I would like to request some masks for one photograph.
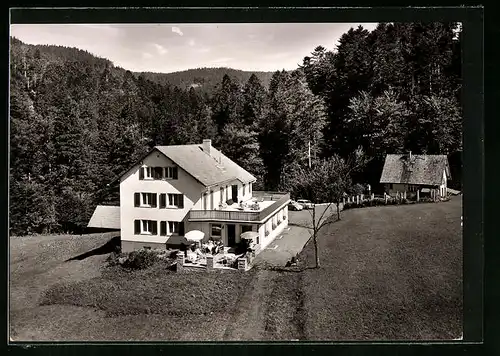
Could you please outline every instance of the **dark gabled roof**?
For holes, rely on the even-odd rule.
[[[88,227],[95,228],[120,229],[120,206],[108,206],[98,205],[95,210],[87,226]]]
[[[451,178],[448,160],[446,155],[412,155],[410,160],[409,154],[388,154],[386,158],[380,181],[380,183],[398,183],[411,184],[434,185],[441,185],[444,169],[449,180]]]
[[[156,148],[181,168],[191,175],[205,186],[211,186],[220,183],[236,179],[240,180],[243,184],[255,181],[255,177],[212,146],[210,149],[210,155],[203,151],[203,144],[193,144],[188,145],[156,146]]]
[[[130,169],[138,164],[151,154],[152,152],[157,151],[164,155],[171,160],[182,169],[192,176],[203,185],[207,187],[237,179],[244,183],[254,182],[256,178],[248,172],[219,151],[212,146],[209,155],[202,150],[203,144],[192,144],[188,145],[156,146],[124,172],[112,180],[111,185],[122,178]]]

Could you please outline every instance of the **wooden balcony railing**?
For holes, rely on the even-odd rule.
[[[260,216],[259,212],[230,211],[219,210],[191,210],[189,213],[189,220],[229,220],[252,221],[259,221]]]
[[[275,202],[261,211],[236,211],[214,210],[191,210],[189,213],[189,220],[220,220],[243,221],[254,222],[264,220],[270,214],[279,207],[285,204],[290,199],[290,195],[287,193],[274,193],[270,195],[260,195],[266,198],[271,196],[271,199],[265,199],[266,201],[275,200]]]

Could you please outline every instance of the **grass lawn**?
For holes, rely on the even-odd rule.
[[[80,260],[66,260],[105,245],[115,234],[99,234],[79,236],[45,236],[10,238],[10,334],[12,339],[45,341],[168,340],[196,341],[201,340],[295,340],[448,339],[459,337],[462,331],[462,265],[461,198],[457,197],[446,203],[364,208],[342,212],[342,220],[325,228],[319,237],[321,268],[295,272],[255,269],[247,273],[235,272],[170,272],[160,264],[145,270],[126,272],[117,267],[104,268],[107,254],[89,256]],[[313,265],[313,246],[310,242],[301,253],[301,260]]]
[[[304,318],[305,340],[414,339],[448,339],[460,337],[462,330],[462,231],[460,221],[462,212],[461,197],[457,197],[448,202],[438,203],[366,208],[345,211],[342,215],[342,220],[327,227],[319,239],[321,269],[317,270],[306,270],[302,280],[302,292],[304,296]],[[313,265],[313,247],[311,242],[302,252],[302,257]]]
[[[145,270],[126,272],[119,267],[104,268],[107,255],[97,255],[74,261],[68,259],[104,245],[114,234],[98,234],[79,236],[43,236],[10,238],[10,335],[13,340],[64,341],[148,340],[221,340],[226,330],[227,321],[234,312],[234,306],[248,281],[255,273],[223,272],[205,273],[195,272],[177,273],[168,271],[160,264]]]

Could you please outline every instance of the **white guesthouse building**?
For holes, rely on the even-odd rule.
[[[201,230],[205,235],[204,240],[222,240],[225,246],[233,246],[240,242],[240,234],[247,231],[259,232],[255,247],[257,253],[265,247],[288,226],[288,204],[291,197],[286,193],[254,192],[252,186],[256,178],[212,146],[210,140],[203,140],[202,144],[163,146],[156,146],[143,158],[119,177],[120,185],[120,207],[98,206],[87,227],[120,229],[122,252],[128,252],[144,248],[157,248],[176,247],[187,242],[184,237],[185,233],[192,230]]]

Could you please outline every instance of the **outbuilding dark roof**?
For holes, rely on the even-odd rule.
[[[447,179],[451,179],[449,163],[446,155],[412,155],[404,154],[388,154],[386,158],[380,181],[380,183],[397,183],[421,185],[439,185],[442,183],[443,171],[446,171]]]

